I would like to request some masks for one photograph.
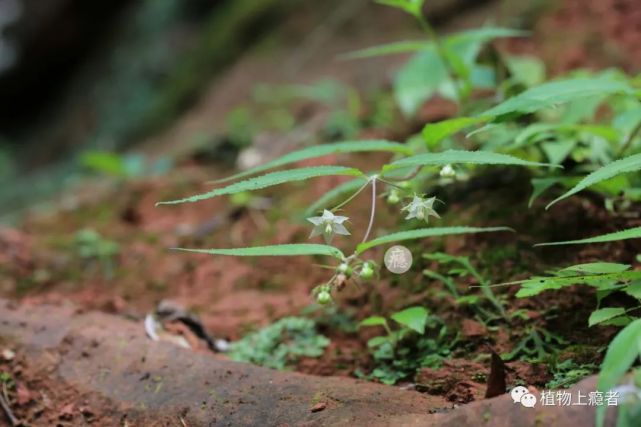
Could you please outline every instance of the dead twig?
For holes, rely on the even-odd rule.
[[[3,383],[3,392],[0,396],[0,404],[9,422],[12,427],[17,426],[20,424],[19,420],[15,417],[10,407],[7,392],[6,383]]]

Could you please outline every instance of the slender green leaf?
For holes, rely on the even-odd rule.
[[[453,44],[467,43],[470,42],[485,43],[495,39],[521,37],[527,36],[532,33],[526,31],[508,28],[496,27],[484,27],[460,32],[445,37],[444,43],[452,45]]]
[[[557,274],[561,276],[578,276],[588,274],[602,274],[617,273],[629,270],[632,265],[626,264],[603,262],[595,262],[593,263],[588,263],[580,264],[564,268],[558,271]]]
[[[349,141],[311,146],[286,154],[279,158],[264,164],[255,167],[248,170],[220,180],[214,181],[216,183],[220,183],[245,177],[271,169],[282,166],[309,159],[316,158],[332,154],[359,152],[384,151],[400,153],[407,155],[411,155],[412,151],[408,146],[395,142],[384,140],[363,140],[361,141]]]
[[[641,271],[624,271],[620,272],[599,274],[574,275],[566,276],[544,277],[533,277],[526,280],[507,283],[508,284],[520,284],[521,288],[516,295],[517,298],[531,297],[547,290],[556,290],[579,284],[584,284],[597,287],[614,283],[623,283],[641,279]]]
[[[604,393],[614,388],[624,375],[632,366],[638,358],[641,344],[641,319],[637,319],[629,324],[616,335],[609,345],[602,365],[597,384],[597,389]],[[596,410],[596,427],[603,427],[604,423],[607,406],[598,406]]]
[[[362,243],[357,246],[356,253],[360,254],[373,247],[394,242],[430,237],[487,232],[508,231],[514,231],[507,227],[488,227],[484,228],[472,227],[456,226],[454,227],[442,227],[426,228],[399,232],[384,236]]]
[[[619,81],[604,77],[597,77],[593,78],[580,78],[548,82],[532,88],[484,112],[479,116],[493,116],[499,118],[506,115],[516,113],[524,114],[533,112],[571,101],[592,96],[618,94],[634,94],[634,90],[628,85]]]
[[[422,40],[409,40],[374,46],[345,54],[340,56],[341,59],[360,59],[367,58],[412,52],[415,52],[433,48],[433,44],[430,42]]]
[[[449,150],[444,152],[434,153],[428,153],[411,156],[396,161],[384,167],[383,171],[406,166],[443,166],[447,164],[455,164],[460,163],[486,165],[506,165],[529,166],[540,166],[561,167],[558,165],[554,165],[523,160],[514,156],[486,151],[473,151]]]
[[[449,47],[471,42],[476,42],[481,44],[499,38],[506,38],[526,36],[528,32],[514,29],[495,27],[487,27],[456,33],[443,38],[443,44]],[[434,48],[434,44],[430,41],[420,40],[408,40],[370,47],[342,55],[341,58],[346,59],[358,59],[422,51]]]
[[[387,325],[387,322],[385,318],[381,316],[372,316],[363,320],[359,323],[359,327],[364,326],[382,326]]]
[[[201,249],[175,248],[174,250],[215,255],[238,256],[289,256],[312,255],[320,255],[331,256],[340,259],[345,259],[343,252],[333,246],[318,244],[283,244],[281,245],[275,245],[239,248],[219,249]]]
[[[606,234],[589,238],[577,240],[556,242],[540,243],[534,246],[547,246],[560,245],[579,244],[600,243],[624,240],[637,238],[641,238],[641,227],[636,227],[634,228],[628,229]]]
[[[433,148],[444,139],[449,136],[454,134],[459,131],[473,125],[481,123],[485,121],[485,119],[481,117],[460,117],[441,121],[436,123],[428,123],[424,128],[422,132],[423,137],[428,148]]]
[[[424,334],[429,312],[423,307],[411,307],[395,313],[391,317],[394,321],[419,333],[420,334]]]
[[[265,175],[242,181],[201,194],[182,199],[157,203],[157,205],[168,204],[176,204],[199,201],[223,195],[233,194],[245,191],[252,191],[289,182],[305,180],[316,177],[337,175],[356,176],[363,175],[358,169],[339,166],[318,166],[313,167],[294,169],[269,173]]]
[[[641,154],[637,154],[620,159],[606,165],[593,172],[580,181],[577,185],[561,196],[551,202],[546,208],[548,208],[559,201],[571,196],[591,186],[614,177],[621,174],[635,172],[641,170]]]
[[[623,308],[617,307],[609,307],[596,310],[592,312],[589,318],[588,323],[590,327],[600,323],[602,323],[617,317],[624,315],[627,311]]]

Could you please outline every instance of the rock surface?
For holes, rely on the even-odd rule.
[[[59,387],[75,391],[73,400],[67,394],[62,402],[49,402],[49,408],[59,404],[58,418],[73,425],[82,425],[88,414],[103,425],[120,424],[154,426],[176,425],[199,426],[314,426],[318,425],[389,426],[560,426],[593,425],[594,409],[580,406],[527,408],[512,402],[509,395],[473,403],[451,410],[451,404],[443,398],[347,378],[311,376],[287,372],[281,372],[229,361],[224,358],[190,351],[169,344],[150,341],[144,334],[142,323],[100,313],[79,313],[71,306],[14,306],[9,302],[0,300],[0,345],[11,348],[27,367],[35,367]],[[595,390],[595,378],[590,378],[576,386],[585,392]],[[34,390],[28,400],[38,400]]]

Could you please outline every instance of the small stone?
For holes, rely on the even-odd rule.
[[[325,402],[320,402],[311,407],[310,411],[313,413],[322,411],[327,408],[327,403]]]
[[[4,349],[1,354],[4,361],[10,361],[14,359],[16,355],[14,351],[10,349]]]
[[[59,419],[64,420],[68,420],[66,421],[73,419],[74,413],[74,405],[73,403],[69,403],[61,408],[59,412]]]

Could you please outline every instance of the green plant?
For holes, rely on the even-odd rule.
[[[230,358],[237,361],[251,363],[275,369],[283,369],[294,364],[302,357],[319,357],[323,354],[325,347],[329,344],[329,340],[324,336],[317,333],[314,321],[299,317],[286,317],[256,332],[249,334],[242,339],[232,344],[229,353]]]
[[[336,258],[339,262],[334,275],[324,284],[315,289],[314,295],[320,302],[329,303],[328,295],[334,290],[341,287],[351,278],[370,279],[374,274],[375,262],[361,258],[366,251],[378,246],[406,240],[469,233],[508,231],[507,227],[445,227],[423,228],[402,231],[369,240],[375,219],[377,199],[377,185],[379,181],[396,188],[403,198],[413,198],[403,209],[410,212],[406,219],[418,222],[427,219],[421,207],[430,200],[415,194],[412,185],[404,185],[397,180],[398,172],[410,169],[419,170],[426,166],[446,166],[458,163],[485,165],[500,164],[539,166],[543,165],[500,154],[488,152],[447,151],[441,153],[412,155],[414,151],[406,145],[380,140],[332,143],[305,148],[288,154],[280,158],[219,182],[242,178],[277,167],[282,167],[296,162],[330,154],[369,151],[385,151],[394,153],[400,158],[384,165],[378,173],[365,173],[355,168],[340,166],[316,166],[272,172],[253,178],[248,178],[213,190],[207,193],[158,204],[172,204],[194,202],[224,195],[231,195],[271,187],[276,185],[318,177],[337,175],[356,177],[349,185],[352,194],[329,210],[323,205],[322,215],[308,218],[313,226],[311,237],[322,236],[327,244],[290,244],[230,249],[180,249],[186,251],[199,252],[217,255],[258,256],[322,255]],[[370,220],[363,238],[351,255],[347,256],[338,248],[330,245],[335,235],[351,235],[345,226],[348,217],[334,214],[368,186],[371,190],[371,211]],[[342,194],[346,185],[341,185],[339,191],[330,192],[333,197]],[[431,206],[427,213],[436,213]],[[327,196],[324,201],[331,202]]]
[[[340,176],[346,179],[307,208],[303,216],[312,226],[311,237],[322,237],[326,244],[308,243],[215,249],[181,249],[188,251],[231,256],[280,256],[309,255],[334,258],[333,274],[311,292],[320,304],[331,304],[333,295],[349,283],[370,280],[381,273],[371,256],[365,257],[371,249],[392,243],[458,234],[507,231],[507,227],[429,226],[427,219],[440,216],[434,197],[437,189],[463,179],[474,179],[476,172],[490,165],[527,167],[531,170],[533,191],[530,204],[560,187],[565,191],[548,203],[547,208],[589,189],[599,194],[611,211],[628,208],[641,198],[641,179],[637,173],[641,168],[641,81],[616,70],[593,72],[581,70],[548,81],[544,68],[536,58],[517,58],[494,52],[489,42],[498,38],[525,36],[521,30],[489,27],[438,37],[423,15],[423,0],[379,0],[381,4],[398,8],[412,15],[424,30],[428,40],[404,41],[361,50],[344,56],[353,59],[410,52],[414,55],[394,77],[393,92],[402,114],[413,117],[426,100],[438,95],[458,102],[458,116],[425,125],[420,135],[411,135],[405,143],[382,140],[345,141],[306,147],[216,183],[221,186],[204,193],[159,204],[187,203],[321,177]],[[626,265],[602,261],[559,269],[548,276],[510,283],[522,286],[516,297],[523,298],[581,283],[597,289],[597,307],[588,320],[588,325],[626,325],[609,346],[602,368],[599,389],[610,390],[639,357],[639,345],[624,345],[641,341],[641,327],[633,312],[641,307],[600,307],[606,295],[621,291],[639,300],[641,273]],[[431,364],[449,350],[444,325],[434,339],[423,335],[430,314],[413,307],[412,325],[391,316],[400,326],[393,330],[385,318],[375,316],[364,321],[363,325],[381,325],[388,333],[371,341],[378,370],[369,374],[387,383],[409,376],[417,367]],[[506,316],[503,302],[493,293],[488,280],[477,272],[467,258],[427,253],[426,257],[455,267],[446,274],[426,270],[424,274],[442,281],[459,303],[468,302],[478,310],[481,306],[478,296],[459,296],[451,276],[472,276],[479,284],[486,302],[506,323],[523,312]],[[294,164],[323,156],[362,152],[387,153],[391,159],[366,171],[339,165],[291,168]],[[370,190],[370,217],[362,236],[347,252],[334,243],[336,236],[351,236],[354,232],[343,209],[365,191]],[[520,342],[508,357],[547,358],[563,340],[551,332],[533,328],[528,329]],[[374,238],[378,196],[384,194],[388,203],[405,213],[406,222],[391,233]],[[540,246],[611,242],[641,237],[640,227],[583,239],[545,243]],[[476,96],[475,87],[493,91],[492,96]],[[428,349],[423,358],[404,357]]]
[[[511,351],[501,355],[502,359],[507,361],[516,359],[541,362],[545,360],[548,356],[555,354],[559,345],[568,344],[565,340],[553,333],[542,328],[528,327],[523,337]]]
[[[448,357],[457,342],[456,338],[451,336],[440,318],[431,314],[425,307],[411,307],[392,314],[390,318],[399,326],[392,328],[386,318],[379,316],[372,316],[360,322],[359,327],[382,326],[387,334],[379,336],[370,339],[367,344],[372,354],[375,366],[369,375],[358,373],[360,376],[375,379],[386,384],[393,384],[400,380],[413,376],[420,367],[440,367],[442,360]]]
[[[551,389],[568,388],[577,382],[593,373],[597,367],[595,364],[577,364],[573,359],[567,359],[559,363],[556,363],[552,369],[553,379],[548,382],[544,388]]]
[[[572,266],[553,272],[551,276],[537,276],[524,280],[508,284],[519,284],[522,288],[516,293],[517,298],[531,297],[548,290],[557,290],[579,284],[591,286],[596,289],[597,301],[597,309],[592,312],[588,320],[589,326],[600,324],[607,325],[624,325],[636,318],[629,313],[641,308],[641,305],[625,309],[621,307],[601,307],[601,303],[605,297],[614,292],[623,292],[641,301],[641,271],[630,270],[630,265],[612,263],[599,262]]]
[[[103,269],[104,273],[107,278],[112,278],[114,271],[114,260],[120,251],[120,246],[116,242],[103,238],[99,233],[92,229],[82,229],[75,234],[74,239],[74,249],[76,253],[80,258],[89,263],[98,263]]]
[[[452,265],[445,276],[428,269],[423,270],[424,275],[440,281],[444,283],[458,304],[465,304],[471,302],[472,307],[476,310],[486,323],[498,318],[506,319],[507,315],[503,306],[492,290],[491,286],[491,282],[482,276],[471,263],[468,257],[462,256],[454,256],[443,253],[438,252],[434,253],[427,253],[422,256],[426,259],[437,262],[442,265]],[[470,300],[470,296],[462,297],[458,292],[454,283],[450,278],[452,276],[460,278],[471,277],[478,283],[484,297],[493,307],[496,313],[489,312],[480,305],[477,298]]]

